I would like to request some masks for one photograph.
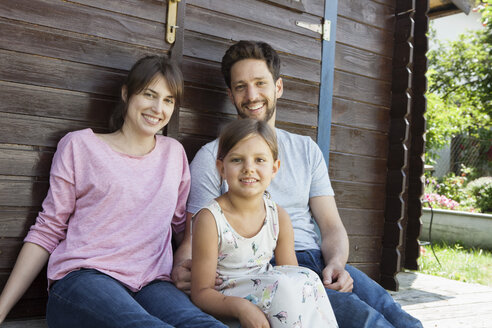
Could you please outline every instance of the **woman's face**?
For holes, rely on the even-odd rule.
[[[123,129],[132,131],[132,133],[144,136],[153,136],[168,123],[175,107],[175,101],[174,97],[171,93],[167,82],[161,74],[157,74],[145,88],[140,93],[132,95],[128,101],[128,107],[123,126]],[[122,88],[122,96],[124,100],[127,99],[126,88]]]

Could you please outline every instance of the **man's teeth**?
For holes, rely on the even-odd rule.
[[[263,108],[263,104],[258,104],[255,106],[248,106],[246,107],[250,110],[256,110],[261,108],[262,106]]]

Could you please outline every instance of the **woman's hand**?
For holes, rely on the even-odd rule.
[[[244,306],[242,306],[240,313],[238,318],[240,322],[242,328],[270,328],[269,323],[265,315],[257,306],[246,300],[245,301]]]

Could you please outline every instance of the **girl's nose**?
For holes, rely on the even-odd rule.
[[[253,163],[250,162],[252,161],[247,160],[245,161],[244,162],[243,166],[243,170],[245,173],[252,172],[253,170]]]

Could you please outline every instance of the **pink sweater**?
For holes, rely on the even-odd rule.
[[[175,140],[164,136],[156,136],[156,145],[153,151],[143,156],[132,156],[116,152],[94,134],[91,128],[66,134],[59,143],[52,164],[50,178],[50,188],[43,204],[43,211],[39,213],[36,222],[31,228],[25,240],[39,245],[51,253],[48,265],[48,282],[60,279],[72,271],[82,268],[96,269],[116,279],[135,292],[155,279],[169,280],[173,262],[171,240],[173,232],[183,232],[185,225],[185,207],[190,185],[189,168],[185,152],[181,144]]]

